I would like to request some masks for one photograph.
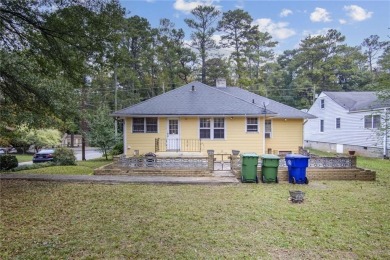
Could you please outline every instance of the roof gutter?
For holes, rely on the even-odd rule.
[[[190,115],[182,114],[169,114],[153,115],[139,114],[125,115],[117,114],[114,113],[109,116],[121,118],[132,117],[206,117],[204,116],[213,117],[231,117],[233,116],[238,117],[238,116],[242,117],[253,116],[263,116],[266,114],[200,114],[194,115],[188,114]],[[279,114],[273,113],[267,113],[267,118],[270,114],[270,116],[276,116]]]
[[[359,113],[366,112],[379,111],[385,109],[383,110],[390,109],[390,107],[382,107],[380,108],[367,109],[363,110],[349,111],[347,112],[350,113]]]

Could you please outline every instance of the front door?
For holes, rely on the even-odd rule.
[[[167,139],[167,151],[180,151],[180,144],[179,125],[179,120],[177,119],[168,119]]]

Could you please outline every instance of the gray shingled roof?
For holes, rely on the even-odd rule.
[[[268,100],[270,104],[266,106],[266,114],[286,118],[316,118],[313,116],[293,108],[265,98],[242,89],[234,87],[218,88],[209,86],[195,81],[183,86],[124,109],[115,112],[111,115],[120,117],[133,116],[194,116],[199,115],[203,116],[208,115],[224,116],[237,115],[261,115],[265,113],[263,101]],[[194,86],[194,91],[191,90]]]
[[[312,115],[289,106],[267,98],[237,87],[219,88],[223,91],[232,95],[237,96],[247,101],[254,100],[256,104],[266,104],[266,108],[276,113],[277,117],[284,118],[306,118],[311,119],[316,117]]]
[[[326,92],[322,92],[329,97],[335,102],[344,108],[352,112],[353,111],[369,110],[374,109],[388,107],[390,106],[390,100],[379,100],[376,92]]]

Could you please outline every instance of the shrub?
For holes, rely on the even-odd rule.
[[[110,155],[114,155],[112,156],[123,154],[123,151],[124,147],[123,143],[117,143],[112,149],[110,153],[112,154]]]
[[[74,154],[73,150],[67,148],[61,147],[63,148],[57,148],[54,153],[53,156],[53,163],[56,165],[76,165],[76,158]]]
[[[18,165],[18,161],[16,157],[17,156],[11,155],[4,155],[0,156],[0,170],[9,170],[17,167]]]
[[[42,163],[27,165],[22,165],[15,168],[11,169],[12,172],[24,171],[25,170],[30,170],[42,168],[53,166],[53,163],[49,162],[45,162],[47,163]]]

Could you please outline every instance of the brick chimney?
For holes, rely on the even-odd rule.
[[[226,88],[226,79],[224,78],[217,78],[216,81],[216,87],[219,88]]]

